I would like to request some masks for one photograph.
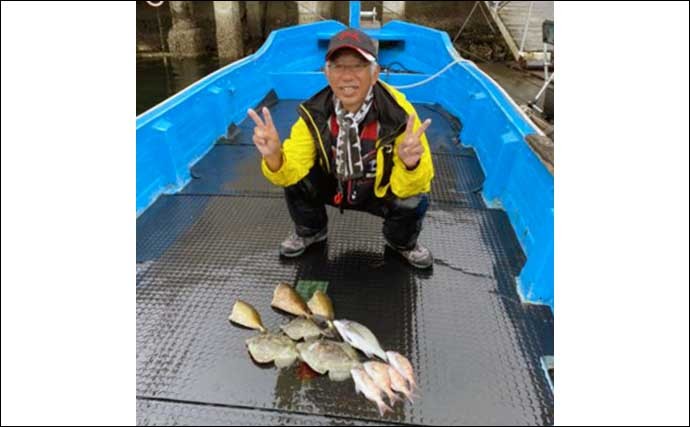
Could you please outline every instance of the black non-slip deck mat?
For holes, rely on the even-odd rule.
[[[380,219],[363,213],[348,211],[343,215],[329,207],[329,241],[310,248],[303,256],[289,261],[279,258],[276,247],[292,228],[284,201],[280,198],[223,196],[179,195],[162,198],[138,219],[137,312],[137,383],[139,423],[167,423],[169,411],[181,411],[183,423],[195,423],[188,417],[222,417],[221,423],[232,424],[252,415],[235,410],[269,412],[266,423],[280,423],[278,416],[315,417],[313,423],[338,423],[387,422],[415,424],[474,424],[529,425],[553,423],[553,395],[541,366],[542,348],[539,335],[531,328],[530,313],[518,300],[514,279],[525,260],[504,211],[464,208],[452,203],[431,205],[419,240],[430,247],[436,257],[432,272],[422,272],[409,268],[397,255],[384,248]],[[299,378],[297,365],[283,370],[255,365],[248,355],[244,341],[255,333],[229,324],[227,318],[236,299],[242,299],[254,305],[271,331],[291,319],[269,308],[273,290],[280,281],[294,284],[299,280],[325,280],[338,318],[354,319],[370,327],[385,349],[399,351],[411,360],[418,378],[420,398],[413,404],[397,404],[394,413],[381,418],[372,403],[356,394],[351,380],[336,384],[323,377],[310,380]],[[139,257],[140,249],[151,256]]]
[[[481,194],[485,178],[484,174],[474,150],[466,149],[460,153],[450,154],[452,153],[436,152],[432,153],[432,158],[435,174],[432,183],[431,200],[435,202],[453,203],[467,207],[481,208],[486,207]]]
[[[431,192],[431,204],[420,239],[436,256],[433,271],[415,271],[383,244],[381,218],[347,210],[344,216],[329,206],[329,240],[313,247],[296,260],[280,259],[277,248],[292,228],[281,188],[273,186],[260,174],[259,155],[251,141],[254,124],[249,118],[236,126],[192,170],[193,180],[177,195],[162,196],[137,219],[137,424],[299,424],[331,425],[350,424],[474,424],[527,425],[553,423],[553,396],[541,363],[542,356],[553,354],[553,316],[548,308],[521,304],[514,279],[526,261],[505,212],[486,208],[481,196],[484,174],[473,149],[459,144],[461,122],[437,105],[414,104],[421,119],[432,118],[433,124],[427,131],[436,173]],[[381,418],[372,403],[355,394],[352,380],[336,384],[323,377],[306,380],[297,364],[285,370],[256,365],[248,355],[244,341],[255,333],[229,324],[227,318],[236,299],[242,299],[256,306],[270,331],[291,319],[269,308],[273,289],[280,281],[295,284],[301,280],[325,281],[338,318],[357,320],[372,329],[385,349],[403,352],[414,365],[422,396],[413,404],[397,404],[394,413]],[[298,102],[268,98],[261,102],[269,107],[281,136],[286,137],[297,116]]]
[[[183,402],[148,399],[137,399],[137,425],[180,425],[223,426],[227,425],[240,426],[293,425],[305,426],[318,425],[351,425],[354,420],[347,418],[327,417],[304,414],[292,413],[276,410],[266,410],[260,409],[211,405],[195,402]],[[389,423],[356,420],[357,425],[389,425]]]
[[[283,197],[284,193],[282,188],[271,184],[263,175],[261,169],[261,155],[254,146],[242,145],[215,145],[209,153],[192,167],[193,178],[181,192],[183,194],[249,195],[267,197]]]

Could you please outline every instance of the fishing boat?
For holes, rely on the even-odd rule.
[[[384,246],[380,219],[354,210],[342,214],[329,206],[329,238],[296,259],[280,259],[277,245],[293,230],[282,189],[271,185],[260,172],[260,155],[251,140],[254,125],[246,110],[268,106],[281,138],[288,136],[300,103],[327,85],[323,62],[330,37],[348,26],[338,21],[324,21],[275,30],[256,53],[223,67],[136,117],[137,311],[137,423],[142,424],[286,424],[370,424],[384,422],[412,424],[553,424],[553,263],[554,177],[524,139],[540,132],[503,89],[473,63],[459,55],[445,32],[402,21],[392,21],[376,29],[362,29],[379,43],[380,79],[401,91],[413,103],[421,119],[432,118],[427,134],[436,173],[420,241],[431,249],[436,259],[432,271],[416,271]],[[326,377],[304,377],[301,365],[283,369],[254,365],[244,344],[255,332],[231,326],[226,319],[237,298],[254,305],[271,332],[291,319],[269,308],[273,290],[279,282],[289,282],[299,290],[319,285],[333,301],[336,316],[363,323],[377,336],[383,348],[405,354],[416,370],[419,397],[413,403],[396,403],[393,412],[381,417],[373,404],[356,393],[352,381],[332,382]],[[351,2],[349,27],[359,27],[359,2]]]

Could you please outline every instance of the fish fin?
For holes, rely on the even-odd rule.
[[[391,392],[387,394],[388,396],[390,405],[393,406],[398,402],[402,401],[402,399],[397,395],[394,392],[390,391]]]
[[[276,367],[281,368],[285,368],[291,366],[294,362],[296,358],[297,357],[287,357],[283,358],[276,358],[274,361]]]
[[[330,370],[328,374],[330,380],[337,382],[343,381],[349,378],[350,376],[350,372],[346,370],[340,371],[338,371]]]
[[[291,340],[295,341],[299,341],[301,337],[299,335],[295,335],[291,333],[286,332],[288,331],[283,331]]]
[[[384,417],[383,416],[388,412],[392,412],[393,411],[392,408],[385,404],[386,403],[382,401],[384,400],[378,400],[380,401],[376,402],[377,405],[379,410],[380,416]]]
[[[335,330],[333,330],[329,328],[330,329],[325,329],[321,330],[320,334],[328,338],[335,339],[336,337],[336,335]]]

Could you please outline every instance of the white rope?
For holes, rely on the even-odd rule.
[[[159,7],[165,2],[163,1],[156,1],[158,2],[151,1],[147,1],[147,5],[148,4],[153,7]]]
[[[431,81],[439,76],[452,66],[457,63],[463,61],[463,59],[456,59],[447,65],[439,71],[433,75],[421,81],[412,84],[399,86],[395,86],[391,85],[393,87],[397,89],[407,89],[423,85]]]

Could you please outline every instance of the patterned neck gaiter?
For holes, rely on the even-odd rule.
[[[336,118],[339,127],[339,131],[337,136],[336,155],[336,177],[340,182],[360,178],[364,176],[364,167],[362,159],[362,148],[359,133],[359,126],[362,122],[369,111],[373,103],[373,87],[371,87],[360,109],[356,112],[352,113],[342,108],[342,103],[334,96]]]

